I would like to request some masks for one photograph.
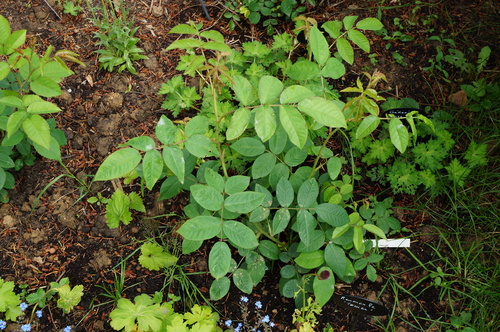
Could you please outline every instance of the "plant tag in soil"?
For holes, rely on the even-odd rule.
[[[353,312],[367,315],[378,316],[383,316],[389,313],[388,309],[383,305],[381,303],[369,300],[361,297],[350,295],[340,295],[334,294],[333,299],[334,303],[344,308]]]
[[[391,114],[395,116],[396,118],[403,117],[404,117],[409,113],[413,111],[420,111],[420,109],[408,107],[399,107],[397,108],[390,109],[386,111],[385,110],[385,114]]]

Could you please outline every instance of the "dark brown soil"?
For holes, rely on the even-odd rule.
[[[145,1],[126,1],[139,28],[140,45],[150,60],[137,62],[138,75],[111,73],[99,70],[95,52],[96,48],[92,32],[96,30],[84,13],[76,17],[63,13],[59,2],[48,0],[63,19],[58,19],[43,0],[2,0],[0,4],[0,13],[10,21],[14,30],[27,29],[30,37],[42,51],[50,44],[57,49],[69,49],[79,54],[86,67],[71,64],[75,74],[62,83],[64,94],[54,100],[64,111],[56,116],[57,124],[67,135],[68,145],[63,147],[63,159],[69,170],[84,181],[95,172],[104,158],[120,144],[135,136],[152,134],[159,116],[167,113],[160,107],[162,100],[157,93],[161,84],[174,74],[179,52],[164,50],[177,37],[167,34],[174,25],[192,20],[204,23],[204,27],[218,30],[237,45],[250,39],[264,40],[268,38],[263,28],[244,23],[234,31],[229,31],[222,16],[225,11],[222,1],[206,1],[212,20],[207,20],[197,0]],[[31,290],[68,276],[72,285],[82,284],[86,292],[79,306],[67,316],[55,308],[40,320],[38,331],[56,331],[69,324],[77,331],[111,331],[108,316],[113,304],[100,305],[108,300],[96,285],[111,286],[120,261],[133,253],[146,236],[170,232],[182,221],[182,209],[187,199],[181,196],[166,202],[157,203],[154,191],[147,200],[147,215],[137,214],[132,225],[113,230],[106,227],[102,206],[86,203],[87,198],[99,193],[108,198],[114,189],[110,182],[92,185],[92,192],[84,197],[78,183],[69,177],[62,177],[48,188],[32,212],[37,196],[54,179],[66,171],[56,163],[39,158],[34,166],[24,168],[16,174],[16,188],[10,192],[11,201],[0,206],[0,277],[26,286]],[[455,39],[458,49],[489,47],[493,50],[488,68],[498,68],[499,61],[498,24],[499,5],[494,1],[431,1],[417,9],[413,1],[370,1],[348,0],[338,2],[324,1],[307,14],[320,20],[339,19],[347,15],[377,16],[377,3],[384,3],[385,8],[381,8],[382,18],[389,35],[398,30],[394,23],[395,18],[401,19],[404,33],[414,38],[410,42],[393,41],[390,50],[385,49],[388,41],[372,33],[369,38],[377,61],[375,67],[365,55],[358,56],[344,83],[346,87],[365,71],[372,72],[375,68],[386,75],[390,82],[380,87],[386,97],[410,97],[435,110],[439,102],[446,103],[448,96],[460,88],[422,70],[435,55],[436,43],[426,41],[433,34]],[[389,274],[397,274],[401,285],[408,289],[425,275],[405,249],[388,250],[377,281],[371,282],[361,275],[352,285],[344,285],[341,292],[380,301],[398,316],[411,320],[410,312],[418,317],[424,309],[431,314],[430,321],[446,310],[446,303],[437,301],[437,290],[431,287],[420,296],[418,304],[408,296],[400,295],[398,307],[394,307],[394,295],[386,283]],[[278,290],[279,272],[272,270],[250,296],[250,320],[254,314],[253,302],[263,302],[262,313],[270,315],[278,330],[289,330],[292,326],[293,301],[281,297]],[[395,205],[401,207],[397,216],[414,237],[411,250],[424,263],[431,255],[425,243],[434,238],[418,234],[426,233],[432,222],[427,216],[410,211],[412,198],[397,196]],[[136,254],[126,264],[124,297],[131,298],[140,293],[152,294],[162,288],[165,276],[145,270],[137,263]],[[374,318],[366,316],[356,316],[332,304],[326,304],[319,319],[322,327],[329,323],[338,331],[378,331]],[[240,320],[240,292],[232,288],[228,297],[214,304],[224,319]],[[202,248],[196,254],[181,258],[186,273],[207,271],[207,248]],[[207,298],[211,277],[207,274],[197,274],[192,280]],[[397,64],[392,55],[397,49],[408,65]],[[398,331],[418,331],[398,321],[394,322]],[[365,194],[374,194],[380,190],[367,182]],[[291,22],[282,22],[277,31],[291,31]],[[450,69],[453,81],[461,80],[460,72]],[[425,281],[414,291],[419,291],[430,285]],[[428,26],[422,23],[423,18],[432,18]],[[160,215],[170,215],[152,219],[147,218]],[[425,327],[431,322],[419,322]]]

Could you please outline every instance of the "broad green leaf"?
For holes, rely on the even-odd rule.
[[[175,138],[177,130],[177,127],[173,124],[171,120],[169,119],[164,115],[162,115],[156,126],[155,131],[156,136],[161,143],[168,145],[174,143]]]
[[[131,192],[128,196],[130,200],[130,208],[144,213],[146,212],[145,206],[144,206],[142,198],[135,192]]]
[[[7,135],[9,138],[17,132],[21,126],[23,122],[29,115],[26,111],[16,111],[9,116],[6,127]],[[2,144],[5,144],[5,141],[2,141]]]
[[[287,179],[281,178],[278,183],[276,189],[276,197],[279,203],[282,207],[288,207],[293,203],[294,197],[294,192],[293,188],[291,184]]]
[[[227,179],[225,183],[224,192],[230,195],[240,192],[241,192],[245,191],[248,187],[250,183],[250,177],[246,176],[238,175],[234,176],[232,176]]]
[[[211,248],[208,261],[210,274],[216,279],[218,279],[224,276],[229,272],[231,261],[231,252],[228,245],[224,242],[219,241],[214,244]]]
[[[25,106],[22,100],[16,95],[7,95],[7,96],[0,98],[0,104],[1,104],[13,107],[18,109],[19,110],[24,110],[25,108]]]
[[[220,43],[224,43],[224,37],[219,31],[213,30],[209,30],[201,32],[200,36]]]
[[[409,143],[409,134],[407,129],[402,122],[402,121],[396,118],[394,118],[389,121],[389,132],[391,141],[396,148],[402,153],[404,153]]]
[[[205,49],[214,50],[222,52],[229,52],[229,53],[233,50],[227,44],[219,42],[205,42],[202,47]]]
[[[328,267],[321,267],[316,274],[313,283],[313,290],[315,297],[315,299],[321,307],[325,305],[330,299],[334,292],[335,288],[335,278],[332,270]]]
[[[217,235],[221,235],[221,220],[218,218],[210,216],[198,216],[188,220],[176,231],[186,239],[190,240],[199,241],[210,239]]]
[[[265,220],[269,217],[270,213],[270,209],[267,207],[260,206],[258,207],[252,211],[249,217],[249,221],[253,223],[256,222],[264,221]]]
[[[211,168],[207,167],[205,170],[205,176],[204,178],[208,186],[212,187],[213,188],[217,191],[221,193],[224,191],[224,179],[221,175]]]
[[[30,83],[30,89],[35,93],[41,96],[46,97],[53,97],[58,96],[62,94],[62,92],[58,84],[53,80],[47,77],[41,76],[36,79]]]
[[[0,152],[0,169],[5,169],[14,168],[15,166],[15,164],[13,160],[8,154]],[[1,186],[0,186],[1,189],[3,187]]]
[[[253,284],[252,279],[249,272],[247,270],[243,269],[240,268],[235,271],[233,275],[233,280],[235,285],[244,293],[249,294],[251,293],[253,288]]]
[[[50,148],[50,129],[48,124],[46,120],[37,114],[31,114],[30,116],[24,119],[21,126],[24,132],[33,142],[38,144],[48,149]]]
[[[152,190],[154,186],[161,176],[163,169],[163,160],[161,155],[159,151],[155,150],[150,150],[145,153],[142,164],[142,166],[145,182],[146,180],[146,187],[150,190]]]
[[[338,79],[344,76],[346,72],[344,64],[342,62],[335,58],[332,57],[327,60],[326,64],[322,70],[321,74],[325,77],[328,77],[334,79]]]
[[[370,281],[375,282],[377,278],[376,269],[372,266],[374,265],[368,265],[366,271],[367,277]],[[472,332],[476,331],[474,330],[470,331]]]
[[[372,233],[381,238],[386,239],[386,236],[384,232],[378,227],[372,224],[364,224],[363,227],[366,230],[371,233]]]
[[[364,251],[363,236],[362,228],[357,226],[353,228],[354,233],[353,236],[353,242],[355,249],[359,252],[357,253],[363,254]]]
[[[183,152],[179,148],[175,146],[165,146],[162,153],[163,159],[168,168],[175,174],[180,182],[184,184],[185,176],[185,161]]]
[[[232,116],[228,128],[226,132],[226,136],[227,140],[232,140],[236,139],[242,135],[248,126],[251,116],[251,112],[246,108],[241,108],[237,110]]]
[[[316,212],[318,216],[319,221],[324,222],[330,225],[335,227],[339,227],[345,225],[349,223],[349,217],[345,209],[339,205],[328,203],[321,203],[316,208]]]
[[[106,218],[106,222],[109,228],[118,228],[120,224],[120,221],[127,225],[132,221],[132,217],[130,209],[130,199],[121,189],[117,189],[113,194],[111,198],[106,205],[106,212],[105,216]]]
[[[294,260],[300,267],[307,269],[312,269],[316,268],[320,266],[324,263],[324,254],[322,250],[317,250],[312,252],[302,253]]]
[[[287,134],[283,127],[279,122],[276,130],[275,133],[268,142],[269,147],[270,151],[276,155],[282,153],[286,146],[288,142]]]
[[[240,154],[246,157],[255,157],[261,155],[265,150],[265,146],[260,140],[253,138],[248,137],[244,137],[236,141],[235,143],[231,144],[231,148]]]
[[[301,149],[296,146],[294,146],[289,150],[288,150],[285,156],[284,160],[285,164],[291,167],[294,167],[302,164],[306,159],[308,155],[306,149]]]
[[[150,151],[154,149],[155,147],[155,143],[153,139],[151,137],[147,136],[138,136],[128,140],[126,144],[127,144],[134,148],[138,150],[145,151]]]
[[[175,256],[165,251],[162,246],[154,241],[144,243],[140,248],[141,254],[139,257],[139,261],[140,265],[148,269],[153,271],[157,271],[163,268],[166,268],[173,265],[177,262],[178,258]]]
[[[197,203],[204,208],[211,211],[217,211],[221,209],[224,201],[222,194],[214,188],[205,185],[195,184],[190,187],[191,193]]]
[[[350,39],[352,41],[359,47],[364,51],[368,53],[370,52],[370,43],[366,36],[361,32],[360,31],[352,29],[348,31],[348,36]]]
[[[379,30],[383,28],[383,25],[378,19],[374,18],[366,18],[356,23],[356,28],[363,30],[370,30],[374,31]]]
[[[314,92],[307,88],[300,85],[293,85],[284,89],[280,96],[280,103],[284,104],[289,103],[295,103],[299,102],[303,99],[310,97],[315,96]]]
[[[10,24],[9,22],[4,16],[0,15],[0,44],[4,44],[8,37],[10,36],[11,32]]]
[[[315,236],[315,228],[317,224],[316,220],[310,212],[302,209],[298,211],[297,218],[297,223],[293,226],[299,235],[302,244],[306,247],[311,246]],[[307,250],[308,252],[312,250]]]
[[[303,81],[316,78],[319,75],[320,71],[318,64],[307,60],[303,60],[295,63],[291,66],[287,73],[288,76],[293,79],[299,81]]]
[[[336,44],[337,50],[344,61],[352,65],[354,61],[354,51],[350,43],[346,39],[341,37],[336,40]]]
[[[68,284],[60,286],[57,290],[59,298],[57,301],[57,306],[62,309],[63,312],[67,314],[77,305],[79,304],[83,295],[83,286],[81,285],[74,286],[72,289]]]
[[[62,111],[58,106],[50,102],[44,101],[37,101],[39,102],[34,102],[29,105],[27,109],[27,113],[32,113],[43,114],[60,112]]]
[[[315,60],[320,66],[324,65],[330,56],[329,46],[326,39],[316,26],[313,26],[310,31],[309,38],[309,43]]]
[[[18,48],[24,44],[26,39],[26,30],[19,30],[11,33],[5,40],[3,47],[3,54],[9,55],[10,54],[14,52],[14,49]],[[5,38],[3,35],[1,38]]]
[[[360,124],[357,129],[355,138],[360,139],[365,137],[369,135],[379,126],[380,122],[380,118],[378,116],[372,115],[368,115],[370,116],[365,117]]]
[[[339,38],[341,34],[341,30],[343,27],[343,23],[340,21],[328,21],[323,24],[322,27],[330,36],[331,37],[335,39]]]
[[[226,277],[222,277],[222,278],[214,280],[210,288],[210,299],[214,301],[216,301],[224,297],[229,292],[231,281],[230,283],[230,279]]]
[[[327,171],[331,180],[336,180],[341,171],[342,163],[341,159],[338,157],[332,157],[328,159],[327,164]]]
[[[232,87],[235,93],[237,101],[238,99],[245,107],[251,104],[254,98],[254,92],[252,84],[244,77],[236,74],[233,78],[234,83]]]
[[[266,105],[262,105],[255,109],[254,120],[254,126],[258,136],[264,142],[268,141],[274,134],[277,126],[275,113],[272,107]]]
[[[262,76],[259,81],[258,90],[258,94],[259,100],[261,104],[268,104],[273,102],[277,100],[283,89],[283,83],[278,79],[273,76]]]
[[[324,256],[326,264],[339,276],[344,276],[347,266],[348,259],[346,256],[345,252],[342,248],[337,245],[333,243],[328,243],[324,250]]]
[[[55,138],[51,136],[50,141],[49,148],[47,148],[38,144],[34,142],[33,141],[33,145],[38,153],[44,157],[48,159],[62,161],[61,156],[60,150],[60,146],[58,142]]]
[[[125,148],[116,151],[111,154],[103,161],[96,174],[94,180],[97,181],[104,181],[118,178],[123,177],[135,169],[141,160],[141,156],[139,152],[135,149],[131,148]]]
[[[200,34],[198,30],[195,28],[189,25],[185,24],[179,24],[175,26],[167,33],[171,34],[172,33],[180,34],[184,34],[199,35]]]
[[[308,129],[306,121],[300,113],[296,108],[289,105],[281,105],[279,109],[279,116],[281,124],[288,135],[291,142],[296,146],[301,149],[303,148],[307,140],[308,133]]]
[[[171,43],[166,49],[168,52],[168,50],[177,49],[185,49],[198,48],[203,46],[203,42],[197,39],[187,38],[189,39],[183,39],[177,40]]]
[[[252,281],[254,287],[261,281],[265,274],[267,269],[266,263],[263,257],[254,251],[252,251],[246,255],[245,262],[247,265],[247,269]]]
[[[189,120],[187,124],[185,126],[184,131],[186,136],[189,137],[197,134],[202,135],[206,134],[208,131],[208,118],[204,116],[198,115]]]
[[[10,68],[8,63],[4,62],[0,62],[0,81],[2,81],[7,77],[10,72]],[[1,36],[1,31],[0,34]]]
[[[272,235],[276,235],[285,230],[289,223],[291,217],[290,214],[289,210],[286,208],[281,208],[276,212],[272,222]]]
[[[256,158],[251,168],[252,178],[255,179],[262,178],[268,175],[272,170],[276,162],[276,157],[274,154],[270,153],[265,153]]]
[[[224,221],[223,225],[223,229],[224,233],[233,244],[240,248],[247,249],[253,249],[257,247],[259,243],[253,231],[248,227],[242,223],[237,221],[229,220],[231,221]]]
[[[301,287],[299,282],[296,278],[289,280],[283,285],[282,292],[283,297],[293,298],[297,296],[297,293],[301,291]]]
[[[269,240],[261,240],[259,244],[259,252],[265,257],[271,260],[278,260],[279,258],[280,250],[277,245],[273,242]]]
[[[219,152],[218,152],[216,144],[211,140],[207,137],[202,135],[194,135],[189,137],[185,143],[186,149],[193,155],[199,158],[203,158],[212,156],[217,157],[219,156]]]
[[[256,208],[261,205],[265,198],[265,194],[256,192],[246,191],[248,192],[239,192],[229,196],[225,199],[224,204],[224,208],[231,212],[240,213],[249,213]]]
[[[346,30],[350,30],[354,25],[355,21],[357,20],[358,16],[347,16],[343,18],[344,29]]]
[[[297,194],[297,204],[302,208],[309,208],[314,207],[318,197],[319,191],[319,187],[316,179],[312,178],[302,183],[300,187]]]
[[[336,128],[341,127],[346,128],[347,124],[343,114],[336,104],[333,102],[320,97],[312,97],[304,99],[298,105],[299,110],[309,115],[315,120],[321,124],[327,126]]]

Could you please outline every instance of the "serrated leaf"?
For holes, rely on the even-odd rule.
[[[227,52],[229,53],[233,50],[228,45],[222,42],[208,41],[210,42],[207,42],[203,43],[202,47],[205,49],[214,50],[222,52]]]
[[[61,156],[60,150],[60,146],[58,142],[55,138],[51,136],[50,139],[49,148],[47,148],[38,144],[34,142],[33,143],[33,147],[34,145],[36,151],[42,156],[48,159],[62,161]]]
[[[161,246],[155,242],[146,242],[140,247],[141,253],[139,257],[139,261],[140,265],[150,270],[156,271],[170,266],[175,265],[178,259],[176,256],[172,255],[164,250],[162,246]]]
[[[64,313],[69,313],[75,306],[79,304],[83,295],[83,289],[84,289],[82,285],[77,285],[72,288],[68,285],[62,285],[57,289],[59,297],[57,302],[57,306],[62,309]]]
[[[8,35],[3,44],[3,54],[8,55],[14,52],[14,49],[18,48],[25,43],[26,37],[26,30],[17,30],[19,31],[15,31]],[[6,37],[1,37],[4,38]]]
[[[350,43],[346,39],[341,37],[336,40],[336,44],[337,50],[342,58],[343,60],[352,65],[354,61],[354,51]]]
[[[170,33],[181,34],[187,34],[198,35],[199,33],[199,31],[195,28],[189,25],[185,24],[179,24],[175,26],[167,33],[172,34]]]
[[[118,178],[122,177],[126,175],[135,169],[139,163],[141,159],[141,155],[136,149],[130,148],[126,148],[115,151],[103,161],[96,174],[93,181],[104,181]]]
[[[189,39],[185,39],[177,40],[171,43],[166,49],[167,50],[178,49],[185,49],[198,48],[203,46],[203,42],[200,42],[202,41],[196,39],[188,38]]]
[[[213,30],[209,30],[201,32],[200,36],[220,43],[224,43],[224,37],[219,31]]]
[[[4,16],[0,15],[0,44],[4,44],[8,37],[10,36],[11,32],[10,24],[9,22]],[[0,281],[1,283],[1,279]]]

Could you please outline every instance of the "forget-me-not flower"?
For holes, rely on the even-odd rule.
[[[63,330],[63,332],[71,332],[72,329],[71,326],[66,326]]]
[[[255,304],[255,306],[257,309],[261,309],[262,308],[262,304],[261,301],[257,301]]]
[[[262,318],[262,322],[265,323],[269,323],[270,321],[270,317],[267,315],[266,315]]]
[[[5,329],[7,324],[6,321],[0,320],[0,330],[1,330]]]
[[[27,307],[28,309],[28,304],[24,303],[26,302],[21,302],[19,306],[21,310],[22,311],[24,312]]]
[[[225,323],[226,326],[229,327],[231,326],[232,322],[232,320],[227,320]]]
[[[248,301],[248,297],[244,296],[243,295],[240,299],[242,302],[247,303]]]
[[[35,313],[38,318],[40,318],[44,315],[43,314],[41,310],[37,310]]]
[[[21,330],[27,332],[31,331],[31,325],[29,324],[25,324],[21,326]]]

